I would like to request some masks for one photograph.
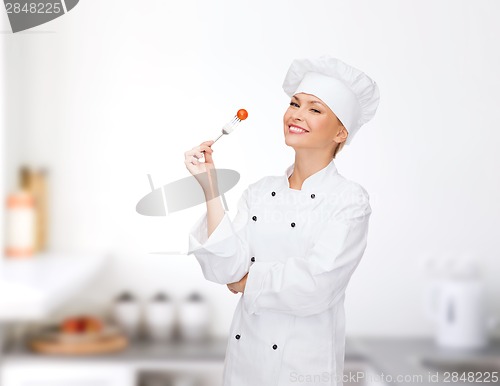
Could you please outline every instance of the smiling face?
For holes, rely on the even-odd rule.
[[[315,149],[328,151],[332,154],[337,145],[342,142],[347,138],[348,132],[330,108],[318,98],[312,95],[303,93],[300,93],[293,96],[289,106],[284,115],[284,127],[285,143],[296,150],[301,149]]]

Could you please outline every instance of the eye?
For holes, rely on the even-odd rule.
[[[311,109],[312,112],[316,113],[320,113],[322,112],[316,109]]]
[[[297,103],[292,101],[291,103],[290,101],[290,106],[296,107],[300,107]]]

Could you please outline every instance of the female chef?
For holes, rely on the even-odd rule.
[[[293,61],[284,80],[283,88],[291,99],[283,119],[284,142],[295,150],[295,159],[282,176],[267,176],[250,185],[242,194],[235,218],[231,221],[219,198],[210,140],[184,153],[186,167],[196,178],[205,192],[207,211],[195,224],[189,235],[189,254],[193,253],[201,266],[204,277],[209,281],[227,285],[233,293],[241,293],[230,328],[223,375],[223,386],[342,385],[345,345],[344,299],[346,287],[363,254],[367,244],[368,224],[371,211],[368,194],[362,186],[339,175],[334,162],[335,156],[345,143],[349,145],[359,128],[374,116],[379,102],[378,85],[363,72],[335,58],[324,56],[317,59],[302,59]],[[205,162],[198,161],[204,151]]]

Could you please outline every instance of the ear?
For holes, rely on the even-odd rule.
[[[339,126],[340,130],[338,131],[336,137],[335,135],[334,141],[339,143],[344,141],[347,139],[348,133],[344,126],[341,123]]]

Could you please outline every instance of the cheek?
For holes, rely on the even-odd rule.
[[[331,121],[328,117],[318,117],[312,121],[311,124],[317,133],[322,137],[333,137],[335,133],[335,128]]]
[[[293,112],[294,111],[290,108],[288,108],[285,112],[283,118],[283,122],[286,123],[290,118]]]

